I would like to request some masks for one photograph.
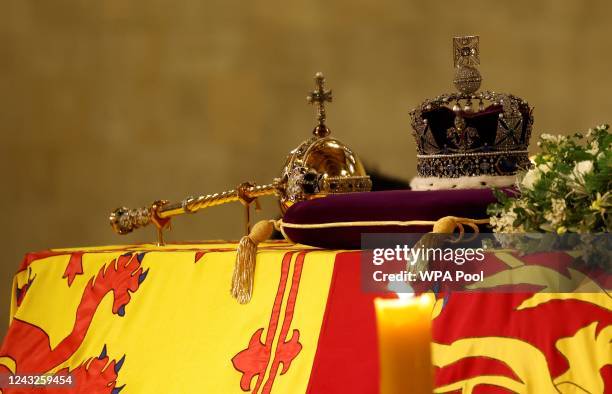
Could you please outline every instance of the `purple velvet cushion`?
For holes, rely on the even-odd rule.
[[[487,217],[486,207],[497,200],[490,189],[465,189],[459,190],[415,191],[405,190],[342,194],[300,202],[290,207],[283,218],[284,223],[307,224],[360,221],[386,221],[435,220],[445,216],[457,216],[475,219]],[[330,249],[360,249],[361,233],[422,233],[431,231],[431,226],[354,226],[334,228],[298,229],[285,227],[284,230],[291,240],[298,243]]]

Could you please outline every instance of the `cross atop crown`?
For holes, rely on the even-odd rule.
[[[477,68],[480,64],[479,36],[460,36],[453,39],[453,48],[455,72],[455,76],[454,83],[456,88],[463,94],[469,95],[475,93],[480,87],[482,80],[482,76]]]
[[[332,102],[332,91],[324,88],[325,78],[321,72],[317,72],[314,77],[315,81],[315,88],[307,97],[307,101],[311,104],[317,104],[317,116],[318,124],[313,131],[313,134],[319,137],[324,137],[328,135],[330,131],[325,124],[326,117],[325,102]]]
[[[454,37],[453,41],[454,63],[454,67],[469,66],[476,66],[480,65],[479,36],[461,36],[459,37]]]

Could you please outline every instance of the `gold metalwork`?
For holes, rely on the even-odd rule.
[[[314,136],[325,137],[330,134],[330,131],[325,124],[326,119],[325,102],[332,102],[332,91],[325,89],[324,85],[325,83],[325,78],[321,72],[317,72],[315,75],[315,82],[316,86],[314,91],[311,92],[307,97],[307,101],[311,104],[316,104],[317,108],[317,116],[318,124],[313,131]]]
[[[165,244],[163,231],[170,228],[170,218],[161,218],[158,214],[161,210],[169,201],[165,200],[158,200],[153,203],[150,210],[151,214],[151,222],[155,225],[157,233],[158,241],[158,246],[162,246]]]
[[[326,117],[325,102],[331,102],[332,96],[331,91],[324,88],[325,77],[319,72],[315,76],[316,89],[309,94],[308,102],[317,104],[317,125],[313,132],[314,136],[303,142],[288,155],[280,177],[275,179],[273,183],[262,185],[247,182],[240,185],[235,189],[223,192],[186,198],[180,202],[172,203],[165,201],[155,203],[151,206],[133,209],[122,207],[112,212],[109,218],[112,228],[119,234],[125,234],[152,223],[157,226],[159,243],[163,245],[163,230],[169,228],[171,218],[178,215],[196,212],[205,208],[232,202],[239,201],[245,206],[246,234],[250,232],[250,207],[253,203],[258,207],[257,197],[272,195],[278,196],[283,214],[293,203],[308,199],[322,197],[329,194],[368,191],[371,189],[371,181],[361,162],[351,149],[338,140],[329,136],[330,131],[325,124]]]
[[[454,67],[467,66],[476,66],[480,65],[479,36],[461,36],[459,37],[454,37],[453,41],[454,63]]]
[[[252,196],[249,192],[255,185],[249,182],[245,182],[238,186],[237,191],[239,202],[244,206],[245,210],[245,233],[249,234],[251,230],[251,210],[250,208],[252,203],[255,203],[256,210],[260,210],[260,206],[257,197]]]
[[[296,202],[306,199],[319,197],[334,193],[343,193],[359,191],[369,191],[371,187],[371,182],[361,162],[350,148],[335,138],[327,136],[322,138],[316,137],[303,143],[288,156],[283,171],[283,175],[279,182],[285,186],[279,194],[281,206],[283,212]]]
[[[276,184],[268,184],[266,185],[253,185],[249,187],[245,187],[239,192],[238,188],[219,193],[209,194],[196,197],[189,197],[177,203],[154,204],[150,207],[144,207],[132,209],[124,207],[118,208],[112,212],[109,219],[114,231],[119,234],[126,234],[136,229],[146,226],[150,224],[165,220],[167,224],[162,227],[166,229],[169,225],[169,221],[172,217],[183,214],[194,213],[205,208],[232,202],[236,202],[241,200],[239,193],[244,198],[253,199],[267,195],[273,195],[277,193]]]
[[[479,42],[479,36],[464,36],[460,37],[455,37],[453,41],[453,46],[455,75],[454,84],[459,91],[464,94],[471,94],[477,91],[481,85],[482,79],[477,67],[480,63]]]

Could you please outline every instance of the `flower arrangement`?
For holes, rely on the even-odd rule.
[[[516,191],[510,193],[494,190],[499,203],[491,205],[488,210],[493,231],[500,234],[515,233],[553,233],[557,234],[576,233],[580,234],[609,233],[612,228],[612,219],[610,212],[612,205],[612,135],[607,124],[589,129],[585,136],[579,133],[569,136],[542,134],[538,143],[542,151],[534,157],[532,168],[522,174],[517,182]],[[610,243],[606,238],[604,244]]]

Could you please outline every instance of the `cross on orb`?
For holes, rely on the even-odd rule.
[[[332,102],[332,91],[325,89],[325,78],[321,72],[317,72],[314,78],[316,87],[307,97],[308,103],[317,105],[317,116],[318,124],[313,131],[313,134],[320,137],[326,137],[330,132],[325,124],[326,116],[325,106],[325,102]]]

